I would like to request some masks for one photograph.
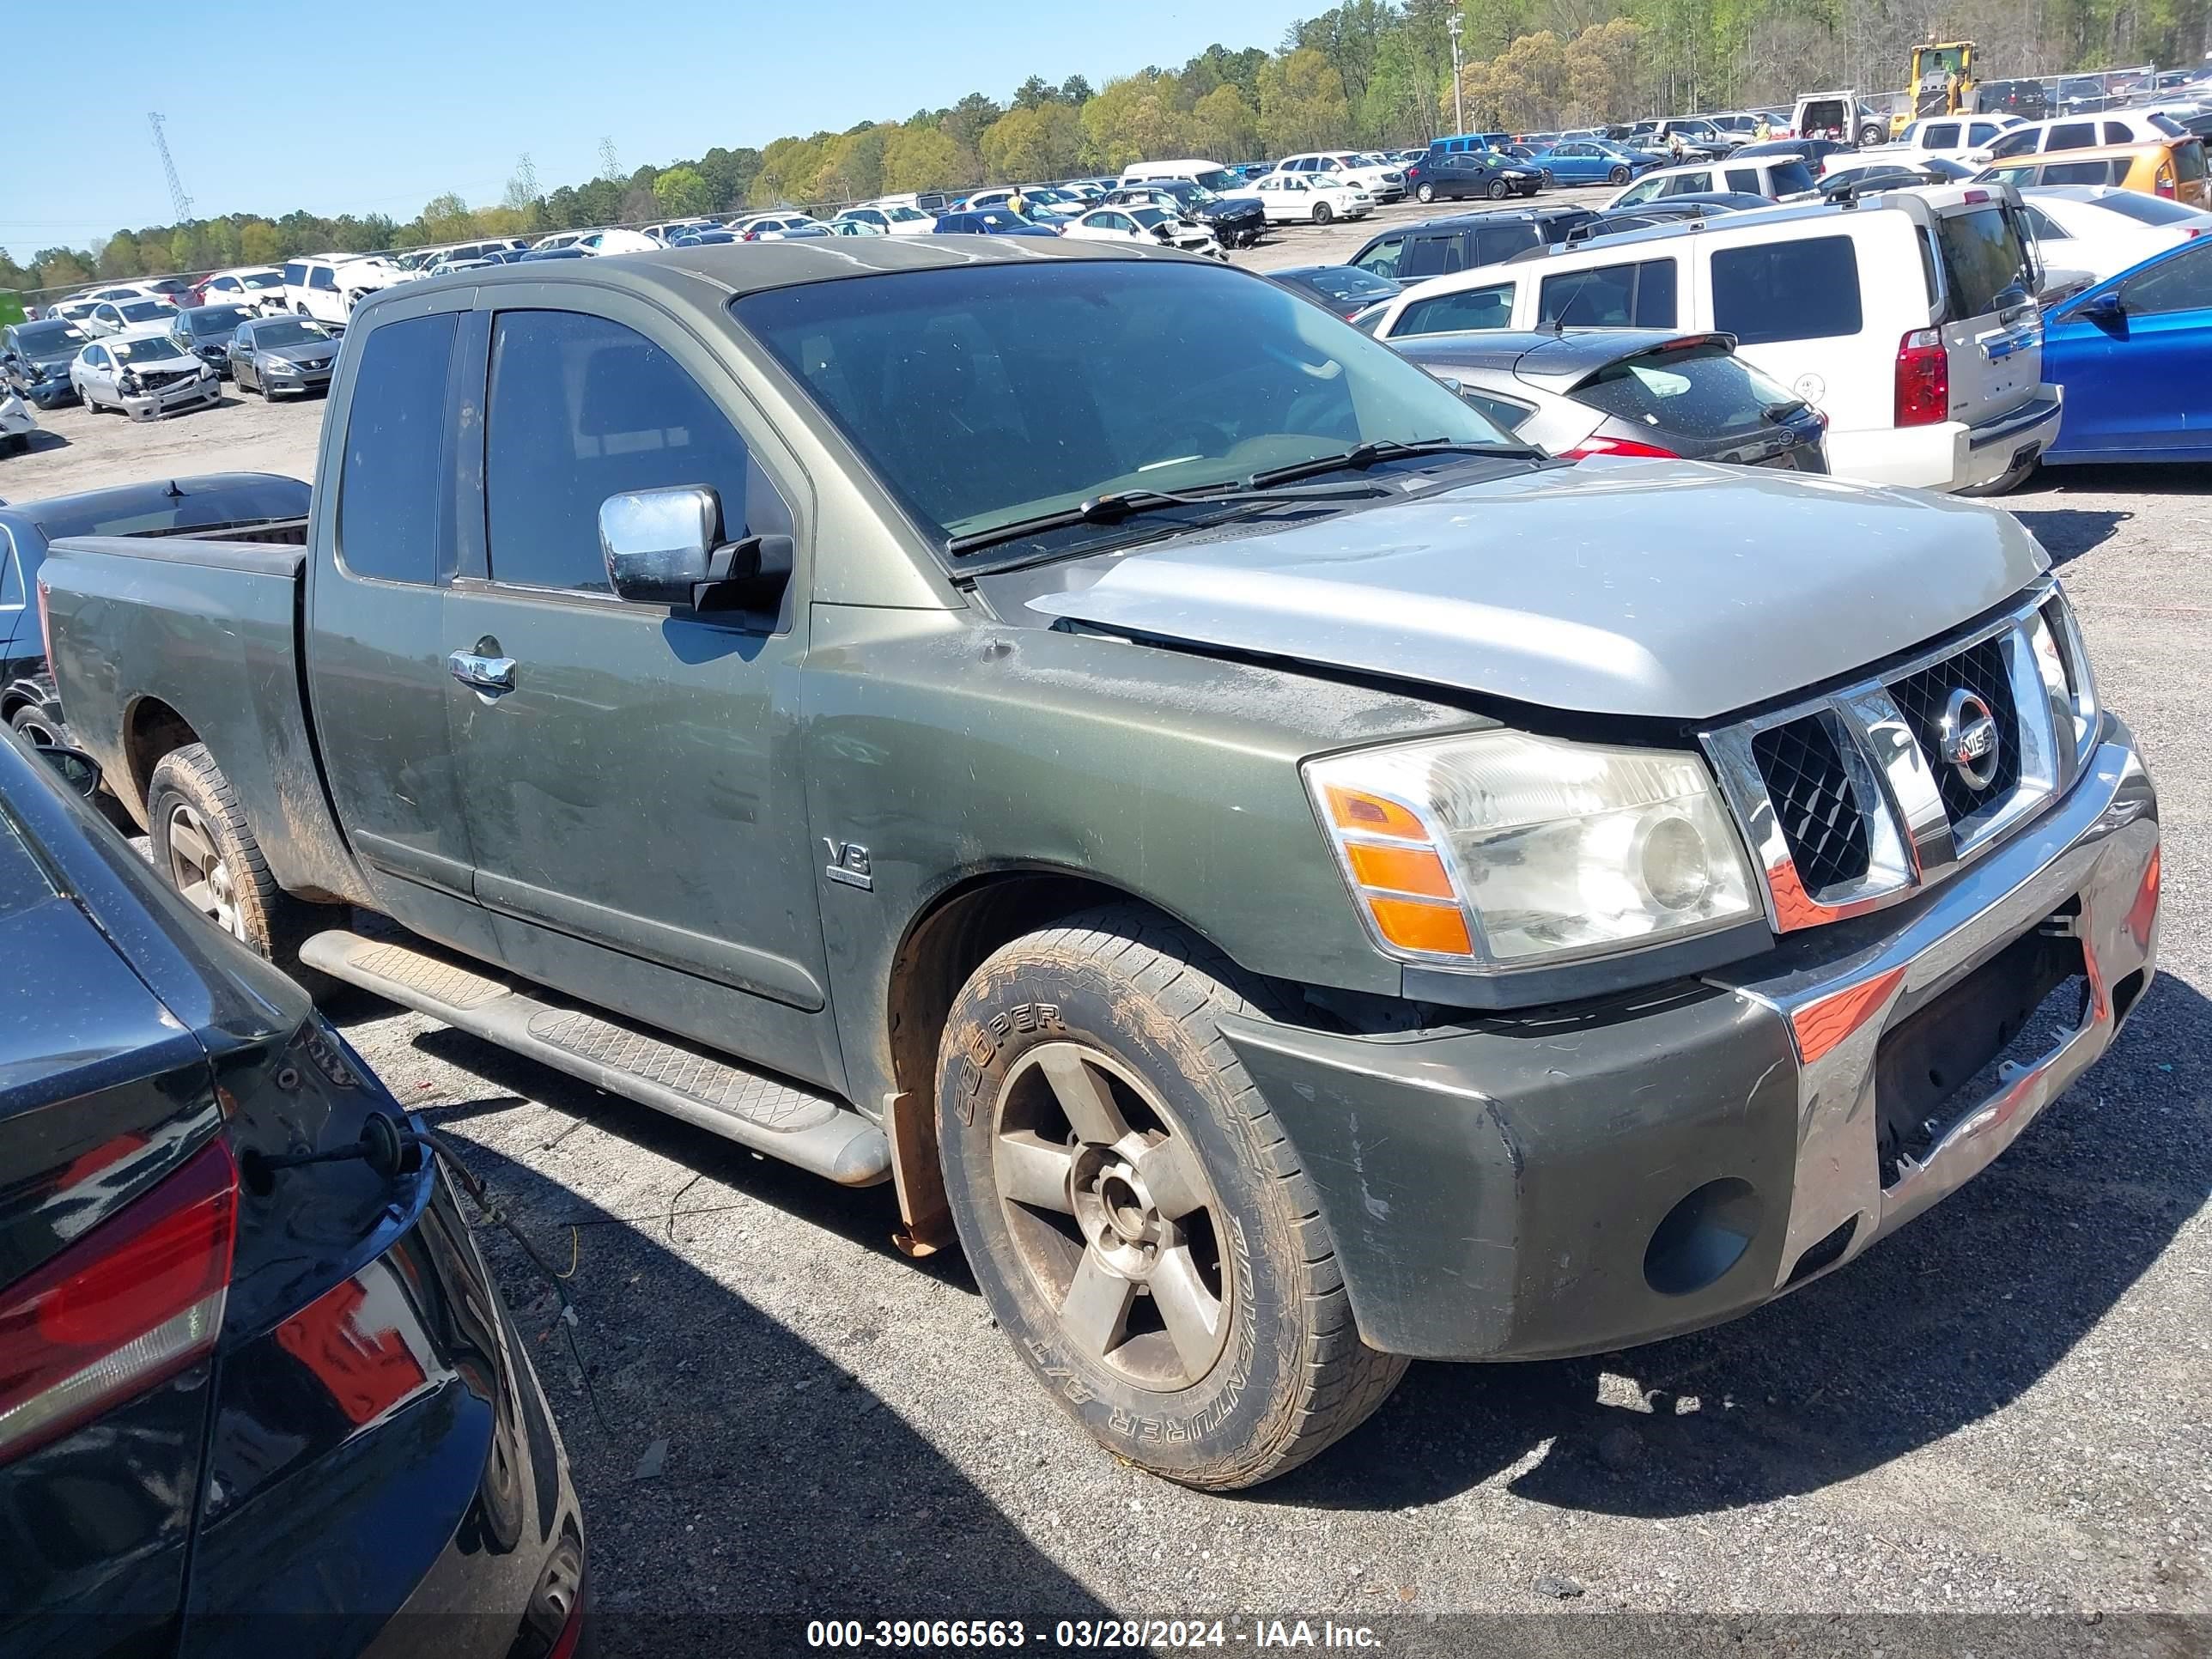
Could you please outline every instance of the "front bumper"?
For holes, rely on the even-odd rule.
[[[65,368],[57,377],[40,380],[27,386],[19,381],[15,383],[21,396],[40,409],[51,409],[77,401],[77,395]]]
[[[335,361],[323,366],[283,370],[270,368],[261,376],[264,387],[269,391],[300,392],[327,388],[334,376]]]
[[[1356,1037],[1225,1018],[1222,1026],[1318,1185],[1362,1337],[1382,1351],[1447,1359],[1529,1358],[1605,1352],[1733,1318],[1848,1261],[1979,1173],[2107,1048],[2154,972],[2160,845],[2155,793],[2124,727],[2112,721],[2072,793],[1982,860],[1910,904],[1790,937],[1746,969],[1587,1009],[1396,1036]],[[2042,1050],[1929,1107],[1935,1127],[1925,1145],[1886,1164],[1878,1137],[1902,1060],[1923,1054],[1930,1023],[1969,1048],[1991,978],[2039,935],[2078,955],[2081,1013]]]
[[[1838,476],[1878,483],[1953,491],[1989,484],[2005,476],[2027,458],[2049,451],[2056,441],[2063,416],[2061,387],[2045,384],[2024,404],[1977,426],[1954,421],[1919,427],[1829,432],[1831,469]]]
[[[196,377],[173,385],[136,394],[117,393],[122,408],[133,420],[154,419],[187,408],[214,406],[221,398],[221,380]]]

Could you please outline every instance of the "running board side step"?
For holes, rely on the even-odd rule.
[[[315,934],[301,947],[301,961],[308,966],[587,1082],[851,1188],[873,1185],[890,1178],[888,1140],[878,1126],[829,1095],[579,1010],[541,1000],[496,979],[405,945],[336,929]]]

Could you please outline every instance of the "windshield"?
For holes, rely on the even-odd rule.
[[[234,330],[241,324],[252,319],[253,313],[241,307],[232,305],[219,305],[195,308],[184,314],[184,320],[194,334],[209,334]]]
[[[259,291],[280,288],[284,284],[282,273],[275,271],[246,274],[237,279],[246,289]]]
[[[57,354],[85,343],[88,337],[83,331],[69,322],[54,320],[19,325],[14,331],[17,349],[27,355]]]
[[[185,356],[167,337],[152,337],[140,339],[109,342],[110,348],[118,358],[129,362],[142,363],[180,358]]]
[[[126,321],[135,323],[160,319],[174,315],[173,308],[154,301],[124,301],[118,306],[118,312]]]
[[[1307,273],[1303,279],[1311,289],[1340,300],[1369,301],[1394,295],[1399,287],[1395,283],[1356,267],[1324,268]]]
[[[254,331],[253,343],[257,349],[277,348],[330,340],[332,337],[319,325],[306,319],[288,320],[264,324]]]
[[[1212,191],[1223,191],[1235,188],[1240,182],[1239,176],[1225,169],[1218,168],[1196,175],[1193,182],[1201,188]]]
[[[2188,223],[2201,224],[2205,221],[2203,211],[2183,204],[2139,192],[2120,191],[2097,198],[2096,205],[2148,225],[2164,226]]]
[[[766,289],[736,300],[732,313],[799,380],[931,538],[974,534],[1120,490],[1200,489],[1382,441],[1512,441],[1426,374],[1285,289],[1220,267],[1132,261],[1056,261],[960,267]]]

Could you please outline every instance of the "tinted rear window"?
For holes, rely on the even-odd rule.
[[[1955,320],[1985,315],[1997,309],[1995,300],[2003,289],[2022,284],[2027,253],[2009,216],[1996,204],[1939,217],[1936,239],[1948,299],[1948,315]]]
[[[2044,146],[2046,150],[2092,147],[2097,143],[2096,124],[2093,122],[2060,124],[2049,130]]]
[[[1744,344],[1850,336],[1860,332],[1863,319],[1855,244],[1849,235],[1785,241],[1714,252],[1711,263],[1715,327],[1735,335]]]
[[[1672,258],[1586,270],[1546,277],[1542,285],[1539,320],[1540,325],[1673,327],[1676,322],[1676,265]]]
[[[2185,183],[2202,180],[2206,175],[2206,164],[2202,143],[2193,138],[2185,143],[2177,144],[2172,147],[2178,181]]]
[[[1396,291],[1394,283],[1355,268],[1346,268],[1309,272],[1303,279],[1308,286],[1332,297],[1349,301],[1370,301],[1389,296]]]
[[[2124,192],[2098,199],[2096,205],[2142,223],[2155,226],[2179,224],[2198,220],[2201,211],[2177,202],[2136,192]],[[2200,168],[2202,165],[2202,150],[2191,145],[2196,151]],[[2183,177],[2197,176],[2184,173]]]
[[[1572,392],[1574,399],[1626,420],[1686,434],[1706,436],[1758,429],[1763,423],[1762,410],[1799,401],[1717,343],[1646,353],[1612,364]]]
[[[1777,164],[1769,170],[1769,193],[1778,196],[1814,189],[1816,181],[1809,168],[1801,161],[1793,160]]]

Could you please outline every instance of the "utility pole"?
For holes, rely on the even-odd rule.
[[[150,112],[147,115],[155,146],[164,169],[168,190],[171,197],[175,223],[181,226],[191,218],[193,204],[183,185],[167,143],[163,125],[165,117],[159,112]]]
[[[1447,21],[1451,50],[1455,135],[1466,131],[1462,80],[1461,36],[1463,21],[1462,15],[1455,9]]]

